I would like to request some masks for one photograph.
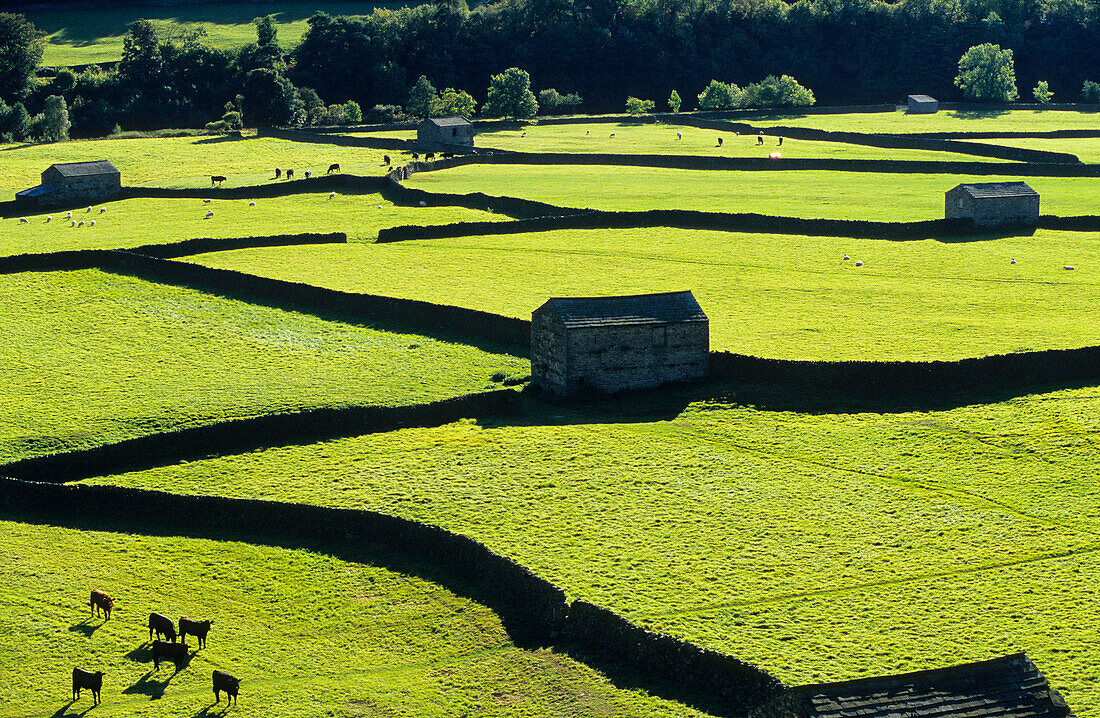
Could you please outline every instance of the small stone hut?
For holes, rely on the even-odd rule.
[[[938,112],[938,101],[930,96],[921,94],[916,95],[909,95],[907,99],[907,112],[910,114],[934,114]]]
[[[751,709],[748,718],[941,718],[1073,718],[1073,713],[1060,695],[1025,654],[1019,653],[991,660],[917,672],[832,683],[808,685],[790,689]]]
[[[96,203],[116,199],[121,190],[121,173],[108,159],[86,162],[62,163],[52,165],[42,173],[40,185],[17,193],[16,200],[42,208],[71,206]]]
[[[994,183],[960,184],[945,193],[945,215],[946,219],[967,218],[972,219],[976,227],[988,228],[1022,226],[1035,226],[1038,221],[1040,205],[1040,195],[1023,181]]]
[[[472,148],[474,144],[474,127],[470,121],[463,117],[437,117],[423,120],[419,123],[417,133],[417,146],[422,151],[444,151],[452,149]]]
[[[552,298],[533,312],[531,351],[532,377],[535,385],[562,396],[585,390],[607,393],[652,387],[705,377],[709,372],[709,320],[690,291],[655,294],[588,298]]]

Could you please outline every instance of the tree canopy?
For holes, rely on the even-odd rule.
[[[531,84],[529,73],[516,67],[512,67],[499,74],[492,76],[487,99],[483,107],[484,114],[491,116],[499,116],[517,118],[526,118],[535,116],[538,111],[538,103],[530,88]]]
[[[978,101],[1009,102],[1018,98],[1012,50],[990,43],[970,47],[958,62],[958,74],[955,79],[955,83],[967,97]]]
[[[0,98],[17,96],[24,92],[43,54],[42,33],[22,15],[7,13],[0,13]]]

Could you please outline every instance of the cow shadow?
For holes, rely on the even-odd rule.
[[[49,717],[52,718],[79,718],[85,715],[96,706],[90,706],[82,711],[69,713],[69,709],[73,706],[76,701],[71,700],[66,704],[64,705]]]
[[[209,718],[212,716],[223,716],[229,710],[230,706],[228,703],[222,704],[218,710],[212,710],[219,704],[215,703],[212,703],[199,710],[192,718]]]
[[[161,698],[174,677],[175,673],[170,674],[164,681],[154,679],[157,675],[151,670],[138,679],[138,681],[122,690],[121,693],[131,695],[135,694],[148,696],[150,699],[155,700]]]
[[[127,653],[124,657],[129,660],[142,663],[148,663],[152,661],[152,642],[145,642]]]
[[[67,629],[71,632],[83,634],[86,638],[90,638],[105,622],[93,625],[90,618],[86,618],[80,622],[72,625]]]

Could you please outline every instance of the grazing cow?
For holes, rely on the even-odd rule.
[[[213,186],[217,183],[224,182],[227,178],[224,176],[220,176],[216,175],[211,177],[212,185]]]
[[[175,666],[176,672],[178,672],[188,657],[189,646],[182,641],[178,643],[157,640],[153,642],[152,651],[155,669],[159,671],[159,665],[161,659],[171,660]]]
[[[329,167],[326,173],[327,174],[335,172],[340,172],[341,170],[339,163],[332,163]]]
[[[73,701],[79,699],[81,689],[88,689],[92,692],[94,705],[99,703],[104,673],[102,671],[92,672],[85,671],[74,667],[72,675],[72,685]]]
[[[764,143],[764,139],[763,134],[764,133],[760,132],[757,137],[757,145],[763,145]]]
[[[275,175],[274,179],[276,179],[276,180],[280,178],[282,174],[282,172],[281,168],[276,167],[275,170]]]
[[[91,592],[89,605],[92,609],[94,614],[98,616],[99,609],[102,609],[106,620],[109,620],[113,609],[114,599],[103,591],[96,589]]]
[[[158,639],[163,635],[166,640],[173,642],[176,640],[176,632],[173,622],[167,617],[161,614],[155,613],[151,613],[148,620],[149,640],[152,640],[155,631]],[[181,642],[183,637],[181,633]]]
[[[227,694],[227,704],[231,700],[234,705],[236,702],[240,681],[241,680],[225,672],[217,670],[214,670],[212,675],[213,691],[215,693],[216,703],[220,703],[220,692],[223,691]]]
[[[205,648],[207,635],[214,620],[196,621],[183,617],[179,618],[179,632],[180,640],[183,641],[187,635],[194,635],[198,640],[198,648]]]
[[[292,169],[287,169],[286,172],[286,179],[288,180],[292,180],[294,176],[294,170]]]
[[[391,157],[387,154],[383,156],[383,164],[384,164],[388,166],[392,164]]]
[[[722,137],[718,137],[717,142],[717,147],[721,147],[723,143],[723,139]]]

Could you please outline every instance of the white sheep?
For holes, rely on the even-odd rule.
[[[211,202],[212,200],[208,198],[207,199],[203,199],[203,203],[206,204],[212,203]]]
[[[256,206],[256,202],[254,201],[250,201],[248,206],[250,207],[254,207]]]
[[[419,206],[422,207],[426,207],[427,205],[426,201],[422,200],[420,201],[419,202]]]
[[[857,260],[855,264],[857,267],[863,266],[863,261],[861,260]]]
[[[383,207],[384,206],[380,205],[379,204],[378,209],[382,209]]]
[[[208,210],[204,218],[208,219],[214,216],[214,214],[213,210]]]
[[[95,226],[96,222],[95,220],[91,220],[90,222],[90,226],[93,227]]]
[[[1075,266],[1069,265],[1064,265],[1063,269],[1066,270],[1075,270]]]
[[[105,206],[100,208],[99,213],[102,214],[106,212],[107,210],[107,208]]]
[[[29,220],[26,218],[20,218],[19,221],[22,224],[29,224]]]
[[[77,226],[77,222],[75,220],[71,220],[71,227],[75,227]]]
[[[52,216],[47,216],[45,222],[48,223],[52,220]]]
[[[77,227],[81,227],[85,226],[85,221],[81,220],[77,225]]]
[[[86,213],[90,213],[92,211],[92,207],[90,206],[86,209]]]
[[[336,195],[337,194],[333,191],[334,192],[330,192],[329,199],[330,200],[335,199]]]
[[[682,140],[682,133],[679,131],[678,130],[676,134],[678,140]]]
[[[849,260],[850,258],[851,257],[847,254],[844,254],[843,259],[844,260]]]
[[[1014,258],[1012,258],[1010,262],[1010,264],[1014,265],[1017,264],[1017,260]]]
[[[72,213],[70,210],[68,213],[67,211],[66,219],[72,220]]]
[[[309,179],[311,176],[311,170],[305,170],[305,172],[304,174],[306,179]]]

